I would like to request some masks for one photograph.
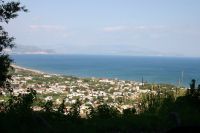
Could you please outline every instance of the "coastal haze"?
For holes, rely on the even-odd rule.
[[[89,0],[79,1],[59,0],[50,2],[46,0],[40,1],[27,1],[23,0],[21,1],[30,11],[26,14],[22,14],[17,20],[12,22],[5,26],[7,30],[15,36],[17,45],[11,52],[16,64],[21,66],[39,70],[44,72],[85,77],[113,78],[117,78],[125,80],[132,80],[141,81],[143,76],[144,80],[151,83],[168,83],[176,85],[181,85],[188,86],[191,79],[196,78],[198,83],[199,64],[200,50],[200,18],[199,14],[200,10],[199,6],[200,2],[197,0],[177,0],[160,1],[154,0],[148,1],[128,0],[124,1],[108,0],[95,1]]]
[[[103,0],[99,1],[87,0],[82,1],[78,0],[73,1],[65,0],[50,1],[46,0],[39,1],[39,0],[34,1],[20,0],[29,10],[29,12],[25,14],[21,14],[16,20],[9,23],[5,28],[16,38],[17,48],[12,52],[20,54],[47,54],[51,53],[62,54],[74,54],[107,55],[126,55],[149,56],[169,56],[200,57],[200,8],[199,9],[200,1],[198,0],[169,0],[165,1],[153,0],[149,1],[133,0],[120,1],[112,0]]]
[[[80,1],[61,0],[48,2],[47,0],[34,2],[22,0],[21,2],[30,10],[27,14],[23,14],[15,21],[13,21],[4,27],[16,38],[16,47],[10,52],[17,65],[46,72],[66,75],[70,75],[82,77],[115,78],[126,80],[142,81],[142,77],[147,83],[168,83],[176,85],[180,85],[189,86],[189,82],[194,78],[198,80],[200,53],[200,14],[199,1],[195,0],[190,1],[186,0],[176,1],[172,0],[164,1],[156,1],[158,0],[146,1],[128,0],[124,1],[108,0],[94,1],[90,0]]]

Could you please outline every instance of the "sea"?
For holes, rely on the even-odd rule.
[[[197,83],[200,82],[200,58],[178,57],[162,57],[126,56],[97,55],[11,55],[12,59],[14,59],[14,64],[27,68],[37,70],[51,74],[58,74],[70,76],[83,77],[90,77],[103,78],[125,80],[137,81],[139,82],[143,81],[149,83],[155,83],[171,84],[175,85],[188,87],[192,79],[196,79]]]

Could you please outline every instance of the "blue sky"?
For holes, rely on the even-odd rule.
[[[200,0],[21,0],[21,3],[25,5],[29,10],[29,13],[20,13],[19,17],[9,23],[6,27],[10,34],[16,38],[17,45],[21,45],[29,47],[35,47],[43,49],[51,49],[60,54],[94,54],[129,55],[162,56],[191,56],[200,57]]]

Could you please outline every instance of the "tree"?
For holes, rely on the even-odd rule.
[[[123,109],[123,116],[128,117],[129,117],[135,114],[136,113],[136,109],[134,108],[126,108],[128,109]]]
[[[80,117],[80,107],[82,103],[81,102],[78,98],[76,101],[76,103],[74,103],[70,109],[69,113],[68,114],[69,117],[73,119],[79,119]]]
[[[23,11],[23,12],[27,12],[27,10],[23,5],[22,7],[20,2],[13,2],[15,1],[7,2],[3,1],[5,0],[0,0],[0,21],[1,25],[0,26],[0,88],[6,88],[8,83],[9,83],[8,80],[11,79],[11,75],[9,73],[9,69],[11,68],[11,64],[13,60],[10,57],[5,51],[7,49],[12,49],[15,45],[14,41],[14,37],[11,37],[7,34],[9,33],[5,31],[2,25],[4,23],[8,24],[8,22],[12,19],[16,18],[18,16],[18,12]]]
[[[28,94],[20,94],[17,96],[12,95],[10,99],[8,101],[8,105],[6,107],[6,112],[11,113],[17,114],[18,115],[22,115],[22,116],[26,114],[29,114],[32,110],[31,106],[32,106],[33,103],[36,98],[36,91],[31,88],[28,88],[27,93]]]
[[[63,100],[58,109],[58,112],[63,114],[64,112],[65,114],[65,100]]]
[[[191,94],[194,94],[195,90],[195,85],[196,81],[197,80],[193,79],[192,78],[190,86],[190,90]]]
[[[199,95],[200,93],[200,83],[198,86],[198,90],[197,91]]]
[[[99,105],[97,108],[97,109],[94,110],[93,108],[89,108],[92,110],[90,110],[90,114],[87,116],[90,116],[90,118],[99,118],[103,119],[116,118],[118,117],[120,113],[118,109],[117,111],[117,108],[110,106],[106,104],[101,104],[103,105]]]

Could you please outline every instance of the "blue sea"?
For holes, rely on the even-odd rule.
[[[59,74],[72,76],[83,77],[88,77],[109,78],[113,79],[115,78],[124,80],[128,80],[141,81],[143,76],[144,81],[151,83],[168,83],[176,85],[180,85],[189,86],[190,81],[194,78],[198,82],[200,79],[200,58],[194,58],[172,57],[145,57],[123,56],[106,56],[100,55],[102,56],[94,55],[12,55],[15,64],[24,67],[34,69],[53,74]]]

